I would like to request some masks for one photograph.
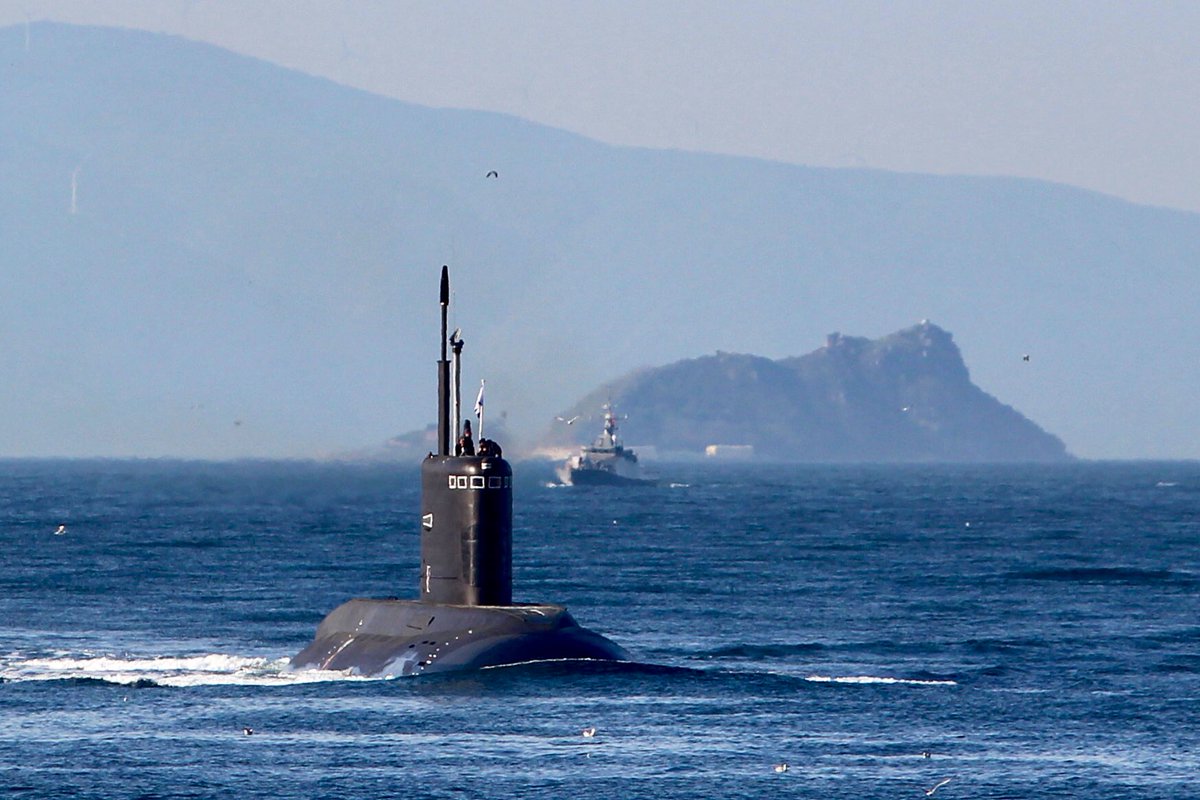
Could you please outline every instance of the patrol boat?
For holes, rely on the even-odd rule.
[[[604,429],[591,445],[583,445],[578,455],[571,456],[555,470],[561,483],[575,486],[596,485],[652,485],[657,481],[642,477],[640,466],[635,452],[621,444],[618,432],[617,418],[613,404],[609,402],[604,405]]]
[[[545,660],[629,660],[629,653],[610,640],[579,625],[563,605],[512,603],[512,470],[496,443],[480,438],[477,455],[473,445],[451,447],[451,363],[447,358],[447,341],[454,351],[454,420],[460,419],[459,381],[462,341],[456,334],[447,340],[446,324],[450,293],[447,267],[443,267],[441,279],[441,358],[438,362],[438,453],[430,453],[422,463],[421,530],[421,565],[418,600],[351,599],[329,613],[318,626],[314,640],[291,660],[291,667],[342,671],[365,676],[395,677],[465,670]]]

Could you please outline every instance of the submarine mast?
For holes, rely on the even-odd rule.
[[[440,284],[441,338],[440,358],[438,362],[438,454],[444,456],[450,455],[450,405],[449,401],[450,381],[450,363],[447,358],[447,317],[450,293],[449,289],[448,266],[443,264]]]

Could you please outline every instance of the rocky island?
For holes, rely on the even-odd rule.
[[[560,415],[565,419],[580,418],[574,426],[555,424],[545,438],[548,445],[569,446],[590,438],[601,406],[611,398],[628,418],[621,422],[625,440],[633,445],[653,446],[660,455],[732,452],[779,460],[806,462],[983,462],[1062,461],[1072,459],[1061,440],[973,384],[959,350],[949,332],[925,320],[917,325],[876,340],[831,333],[823,347],[806,355],[777,360],[751,355],[720,352],[663,366],[639,370],[596,389]]]

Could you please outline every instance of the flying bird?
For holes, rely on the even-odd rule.
[[[945,785],[950,782],[951,778],[946,778],[933,786],[933,787],[925,791],[925,796],[931,796],[941,787]]]
[[[498,173],[496,170],[492,170],[487,173],[485,177],[490,178],[498,178]]]
[[[62,535],[66,533],[67,529],[65,524],[60,524],[55,531],[55,535]]]
[[[1028,354],[1023,354],[1022,359],[1023,361],[1028,362],[1030,361],[1030,355]]]
[[[596,734],[596,727],[586,727],[581,732],[583,737],[588,738],[593,738]]]
[[[254,729],[248,726],[244,726],[243,731],[244,735],[249,736],[254,734]]]
[[[566,419],[561,416],[556,417],[556,420],[563,422],[568,425],[572,424],[579,419],[579,414],[569,419]]]

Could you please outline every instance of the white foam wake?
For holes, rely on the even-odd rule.
[[[958,682],[951,680],[907,679],[890,677],[870,676],[833,676],[811,675],[804,679],[811,682],[826,683],[859,684],[896,684],[930,686],[955,686]]]
[[[50,657],[25,657],[19,653],[10,653],[0,657],[0,677],[8,681],[41,681],[75,679],[93,679],[126,685],[149,681],[162,686],[183,687],[213,685],[285,685],[334,680],[365,680],[341,671],[291,670],[286,658],[272,659],[212,653],[180,656],[139,657],[131,656],[61,654]]]

